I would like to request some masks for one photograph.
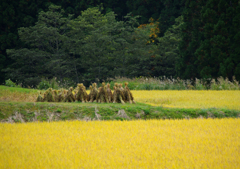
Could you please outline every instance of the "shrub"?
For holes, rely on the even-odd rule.
[[[11,87],[16,87],[17,86],[16,83],[12,82],[9,78],[8,80],[5,80],[5,85]]]
[[[49,81],[48,81],[44,79],[42,79],[42,80],[37,87],[37,88],[41,90],[50,88],[51,85],[50,85]]]
[[[53,84],[58,85],[59,88],[63,88],[68,89],[70,87],[76,87],[76,82],[75,82],[69,78],[64,78],[61,80],[57,80],[55,77],[55,83]]]
[[[58,85],[57,78],[55,77],[50,80],[43,78],[42,79],[38,86],[36,87],[41,90],[50,88],[54,89],[58,89],[59,87],[59,83]]]

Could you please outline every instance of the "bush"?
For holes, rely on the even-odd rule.
[[[70,87],[76,87],[76,81],[75,83],[72,79],[68,78],[64,78],[61,80],[57,80],[55,77],[55,83],[53,84],[58,85],[59,88],[63,88],[68,89]]]
[[[9,79],[7,80],[5,80],[5,86],[14,87],[18,86],[17,85]]]
[[[50,88],[50,84],[47,80],[43,79],[42,80],[37,87],[37,88],[41,90]]]
[[[56,78],[54,78],[50,80],[45,79],[43,78],[37,87],[37,88],[41,90],[50,88],[54,89],[58,89],[59,88],[59,84],[57,83]]]

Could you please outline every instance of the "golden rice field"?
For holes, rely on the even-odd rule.
[[[149,104],[154,106],[158,106],[178,108],[224,108],[240,110],[240,91],[238,90],[227,90],[223,91],[209,90],[179,90],[181,91],[173,90],[166,90],[162,91],[158,90],[153,90],[149,91],[145,90],[140,90],[138,91],[132,91],[134,97],[137,102],[140,102]]]
[[[43,168],[69,168],[84,168],[88,169],[93,168],[109,168],[113,169],[118,168],[185,168],[212,168],[225,168],[229,169],[240,168],[240,119],[193,119],[189,120],[166,120],[112,121],[94,121],[90,122],[78,121],[74,121],[45,123],[16,123],[14,124],[0,123],[0,169]]]

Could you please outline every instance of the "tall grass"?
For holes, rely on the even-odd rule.
[[[240,85],[238,81],[237,81],[234,76],[232,81],[231,81],[227,78],[220,77],[216,79],[196,79],[198,78],[185,80],[178,78],[175,79],[171,77],[169,78],[165,77],[165,76],[160,78],[154,77],[143,77],[139,76],[141,77],[135,78],[118,77],[112,78],[108,78],[106,81],[110,84],[110,88],[113,89],[114,83],[121,83],[124,87],[124,83],[127,82],[129,83],[128,86],[130,90],[240,90]],[[42,90],[50,88],[56,89],[63,88],[67,89],[70,87],[75,87],[77,86],[76,82],[72,81],[72,80],[67,78],[60,80],[56,78],[48,79],[46,79],[42,78],[42,79],[38,86],[37,85],[37,89]],[[17,85],[14,83],[9,79],[10,80],[6,80],[5,85],[11,87],[16,87],[16,86],[20,87],[22,85]],[[98,86],[101,86],[101,83],[99,83]],[[88,88],[88,86],[85,87]]]
[[[134,78],[117,77],[113,78],[110,78],[106,80],[110,83],[111,88],[113,88],[115,82],[116,83],[120,83],[124,84],[124,82],[128,82],[130,84],[128,85],[131,90],[210,90],[240,90],[240,86],[238,81],[233,77],[233,82],[229,81],[229,79],[225,79],[222,77],[217,78],[216,80],[214,79],[203,80],[199,79],[191,80],[185,80],[178,78],[177,79],[164,77],[160,78],[144,77]]]

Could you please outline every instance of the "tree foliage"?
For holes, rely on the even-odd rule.
[[[196,77],[207,78],[216,78],[220,76],[227,77],[230,79],[235,75],[240,80],[239,63],[240,63],[239,56],[239,46],[238,48],[240,29],[239,30],[240,22],[240,2],[237,0],[232,1],[222,0],[214,0],[206,1],[202,0],[200,1],[186,1],[186,8],[183,15],[184,21],[182,35],[182,40],[180,44],[180,58],[177,67],[178,67],[177,72],[180,77],[185,78],[192,78]]]
[[[10,67],[5,70],[8,72],[11,79],[17,80],[27,85],[32,85],[36,86],[40,81],[41,77],[50,77],[54,76],[62,78],[67,75],[67,71],[63,68],[69,63],[65,60],[68,56],[65,50],[64,43],[66,40],[65,32],[67,32],[67,28],[66,25],[69,19],[62,17],[62,12],[59,6],[50,6],[49,11],[45,12],[41,11],[38,18],[38,22],[36,22],[35,26],[27,27],[23,27],[19,28],[19,35],[20,39],[26,46],[20,49],[11,49],[7,50],[7,53],[11,59],[15,61]]]
[[[0,6],[1,11],[0,16],[0,40],[1,44],[0,59],[0,83],[9,78],[16,82],[31,86],[35,86],[39,83],[41,78],[50,78],[57,77],[60,81],[66,78],[75,82],[82,82],[86,85],[92,82],[100,82],[105,80],[109,77],[120,76],[132,77],[143,76],[174,76],[186,79],[201,78],[215,78],[222,76],[231,80],[234,75],[240,81],[240,61],[239,57],[240,31],[240,0],[214,0],[184,1],[162,0],[158,1],[148,0],[115,0],[67,1],[45,0],[36,2],[32,0],[27,1],[19,0],[8,1],[2,0]]]
[[[17,49],[9,49],[7,52],[10,58],[15,61],[6,71],[10,78],[17,80],[23,84],[36,86],[42,77],[56,77],[61,80],[66,77],[72,78],[75,82],[80,82],[88,83],[96,81],[105,81],[108,77],[121,76],[138,76],[144,73],[144,69],[136,61],[142,62],[149,57],[148,50],[153,45],[145,45],[150,36],[141,33],[137,28],[137,17],[132,17],[130,14],[125,17],[125,21],[117,21],[113,12],[110,12],[104,15],[100,12],[99,8],[90,8],[82,12],[81,15],[74,19],[69,16],[64,18],[64,11],[58,6],[51,5],[47,12],[40,12],[35,26],[27,27],[21,27],[19,30],[19,36],[26,46],[25,48]],[[137,71],[132,71],[133,67]]]
[[[163,37],[159,37],[157,40],[157,45],[156,56],[154,59],[153,63],[154,67],[152,68],[156,71],[154,71],[154,76],[158,77],[159,76],[165,76],[170,77],[170,76],[174,77],[176,74],[176,70],[175,66],[178,60],[179,52],[179,50],[178,45],[181,40],[181,27],[183,23],[183,17],[181,16],[175,19],[175,24],[165,32]]]

